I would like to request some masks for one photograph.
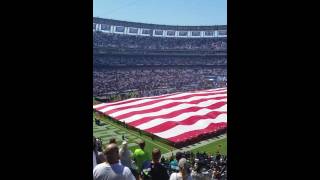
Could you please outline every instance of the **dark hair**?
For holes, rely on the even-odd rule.
[[[96,144],[97,144],[97,149],[100,153],[101,152],[103,151],[102,146],[102,142],[99,138]]]
[[[179,161],[183,156],[183,154],[181,152],[177,152],[176,155],[176,160]]]
[[[139,140],[138,143],[139,147],[142,149],[144,149],[145,146],[145,142],[143,140]]]
[[[114,138],[112,138],[109,140],[109,144],[113,144],[112,143],[116,144],[116,139]]]
[[[172,155],[170,158],[170,161],[173,161],[174,159]]]
[[[202,168],[201,164],[197,163],[197,166],[195,170],[197,173],[200,173],[201,168]]]
[[[158,161],[159,161],[159,160],[161,156],[161,151],[159,149],[155,148],[154,150],[153,148],[152,155],[152,159]]]

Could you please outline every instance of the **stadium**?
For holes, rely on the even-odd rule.
[[[117,142],[128,141],[130,150],[134,151],[138,146],[135,140],[142,139],[146,142],[146,151],[151,154],[153,147],[160,149],[164,157],[168,158],[177,152],[183,152],[187,158],[194,153],[205,161],[203,164],[210,164],[210,157],[218,151],[223,155],[226,163],[227,95],[227,25],[201,26],[180,26],[140,23],[93,17],[93,120],[94,136],[99,137],[102,142],[108,142],[110,138],[115,138]],[[224,175],[226,178],[226,170],[224,169]]]

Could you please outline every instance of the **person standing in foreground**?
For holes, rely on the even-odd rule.
[[[122,148],[120,148],[119,153],[120,160],[122,165],[126,166],[130,169],[132,173],[135,177],[137,180],[139,176],[137,171],[134,168],[132,164],[132,152],[128,149],[128,145],[127,141],[123,141],[122,144]]]
[[[143,180],[168,180],[169,178],[169,174],[168,176],[167,169],[162,165],[161,165],[159,161],[161,156],[161,151],[158,149],[153,149],[152,154],[152,161],[147,163],[143,166],[142,177]]]
[[[136,149],[135,150],[133,156],[134,159],[137,166],[138,172],[140,175],[140,171],[141,173],[143,163],[146,163],[144,162],[150,160],[148,154],[144,151],[145,143],[143,140],[139,140],[138,143],[138,144],[140,148]]]
[[[123,141],[122,143],[122,147],[120,148],[119,153],[120,160],[122,165],[126,166],[131,169],[132,167],[132,161],[131,163],[132,159],[131,161],[132,152],[128,149],[128,145],[126,141]]]
[[[104,153],[106,157],[106,162],[104,163],[99,164],[94,168],[93,173],[93,179],[96,180],[136,180],[136,179],[132,174],[129,168],[119,163],[119,150],[117,145],[113,143],[106,145],[106,147]]]
[[[179,172],[177,173],[172,173],[170,177],[170,180],[192,180],[192,177],[187,173],[188,169],[189,165],[188,167],[187,160],[185,158],[181,158],[179,161],[178,165],[179,169]]]

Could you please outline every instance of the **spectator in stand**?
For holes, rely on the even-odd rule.
[[[179,167],[179,172],[177,173],[172,173],[170,177],[170,180],[192,180],[192,177],[186,172],[188,172],[188,168],[189,166],[186,159],[185,158],[181,158],[179,161],[178,165]]]
[[[107,161],[98,165],[94,168],[93,175],[93,179],[96,180],[134,180],[136,179],[131,172],[129,168],[119,163],[119,150],[116,144],[112,143],[108,144],[104,152]]]
[[[163,157],[161,157],[160,163],[165,163],[166,161],[167,160]]]
[[[98,158],[97,156],[98,159],[97,160],[98,164],[102,163],[106,161],[106,158],[103,152],[98,151]]]
[[[172,170],[174,170],[178,171],[179,169],[178,164],[179,160],[178,162],[177,159],[174,159],[173,154],[170,158],[170,166]],[[177,155],[176,156],[177,158]]]
[[[147,49],[151,50],[155,49],[168,50],[226,50],[227,44],[226,38],[184,38],[162,37],[153,37],[137,36],[123,35],[110,33],[93,32],[93,43],[94,47],[107,47],[111,48],[132,49]]]
[[[138,140],[138,144],[140,148],[135,149],[133,156],[135,162],[137,166],[138,171],[139,175],[142,169],[142,166],[145,162],[150,160],[150,159],[147,153],[144,151],[145,143],[143,140]]]
[[[176,160],[178,163],[180,159],[183,158],[184,158],[184,156],[182,152],[177,152],[176,155]]]
[[[129,167],[131,170],[132,166],[132,158],[131,160],[132,153],[128,148],[127,143],[128,142],[124,141],[122,142],[122,146],[119,151],[120,160],[122,164],[123,165]]]
[[[221,158],[221,155],[219,151],[217,151],[216,154],[216,161],[219,162]]]
[[[213,169],[213,173],[212,178],[214,180],[220,180],[221,178],[221,170],[219,166],[215,166]]]
[[[120,69],[95,69],[93,73],[93,91],[95,96],[101,96],[106,93],[115,92],[115,93],[108,95],[113,100],[119,100],[123,98],[128,98],[131,96],[126,96],[114,95],[123,91],[127,91],[134,90],[138,96],[149,96],[158,95],[177,92],[181,92],[205,89],[210,89],[220,87],[225,87],[224,83],[220,80],[226,80],[227,70],[222,68],[200,67],[196,68],[186,67],[165,67],[152,67],[136,68],[130,67],[132,68]],[[209,80],[211,76],[218,77],[213,79]]]
[[[194,167],[191,173],[191,176],[193,180],[205,180],[210,178],[210,175],[206,177],[201,171],[201,166],[199,166],[196,162],[194,166]]]
[[[106,157],[104,155],[102,148],[102,140],[103,139],[100,138],[96,139],[97,149],[97,164],[98,164],[102,163],[106,161]]]
[[[161,155],[161,151],[158,149],[153,149],[152,154],[152,161],[144,164],[143,166],[143,170],[141,173],[142,179],[145,180],[168,180],[169,178],[169,174],[168,176],[167,169],[159,162]]]
[[[128,149],[128,145],[127,141],[123,141],[122,144],[122,146],[119,151],[120,160],[122,165],[129,167],[129,168],[134,176],[135,176],[136,179],[139,179],[139,175],[137,171],[133,168],[132,161],[132,152]]]

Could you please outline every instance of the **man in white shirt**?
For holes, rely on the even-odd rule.
[[[128,167],[124,166],[120,163],[119,162],[119,150],[116,144],[112,143],[113,144],[108,144],[104,152],[106,158],[106,162],[99,164],[94,168],[93,173],[93,179],[96,180],[136,180],[135,178]]]

